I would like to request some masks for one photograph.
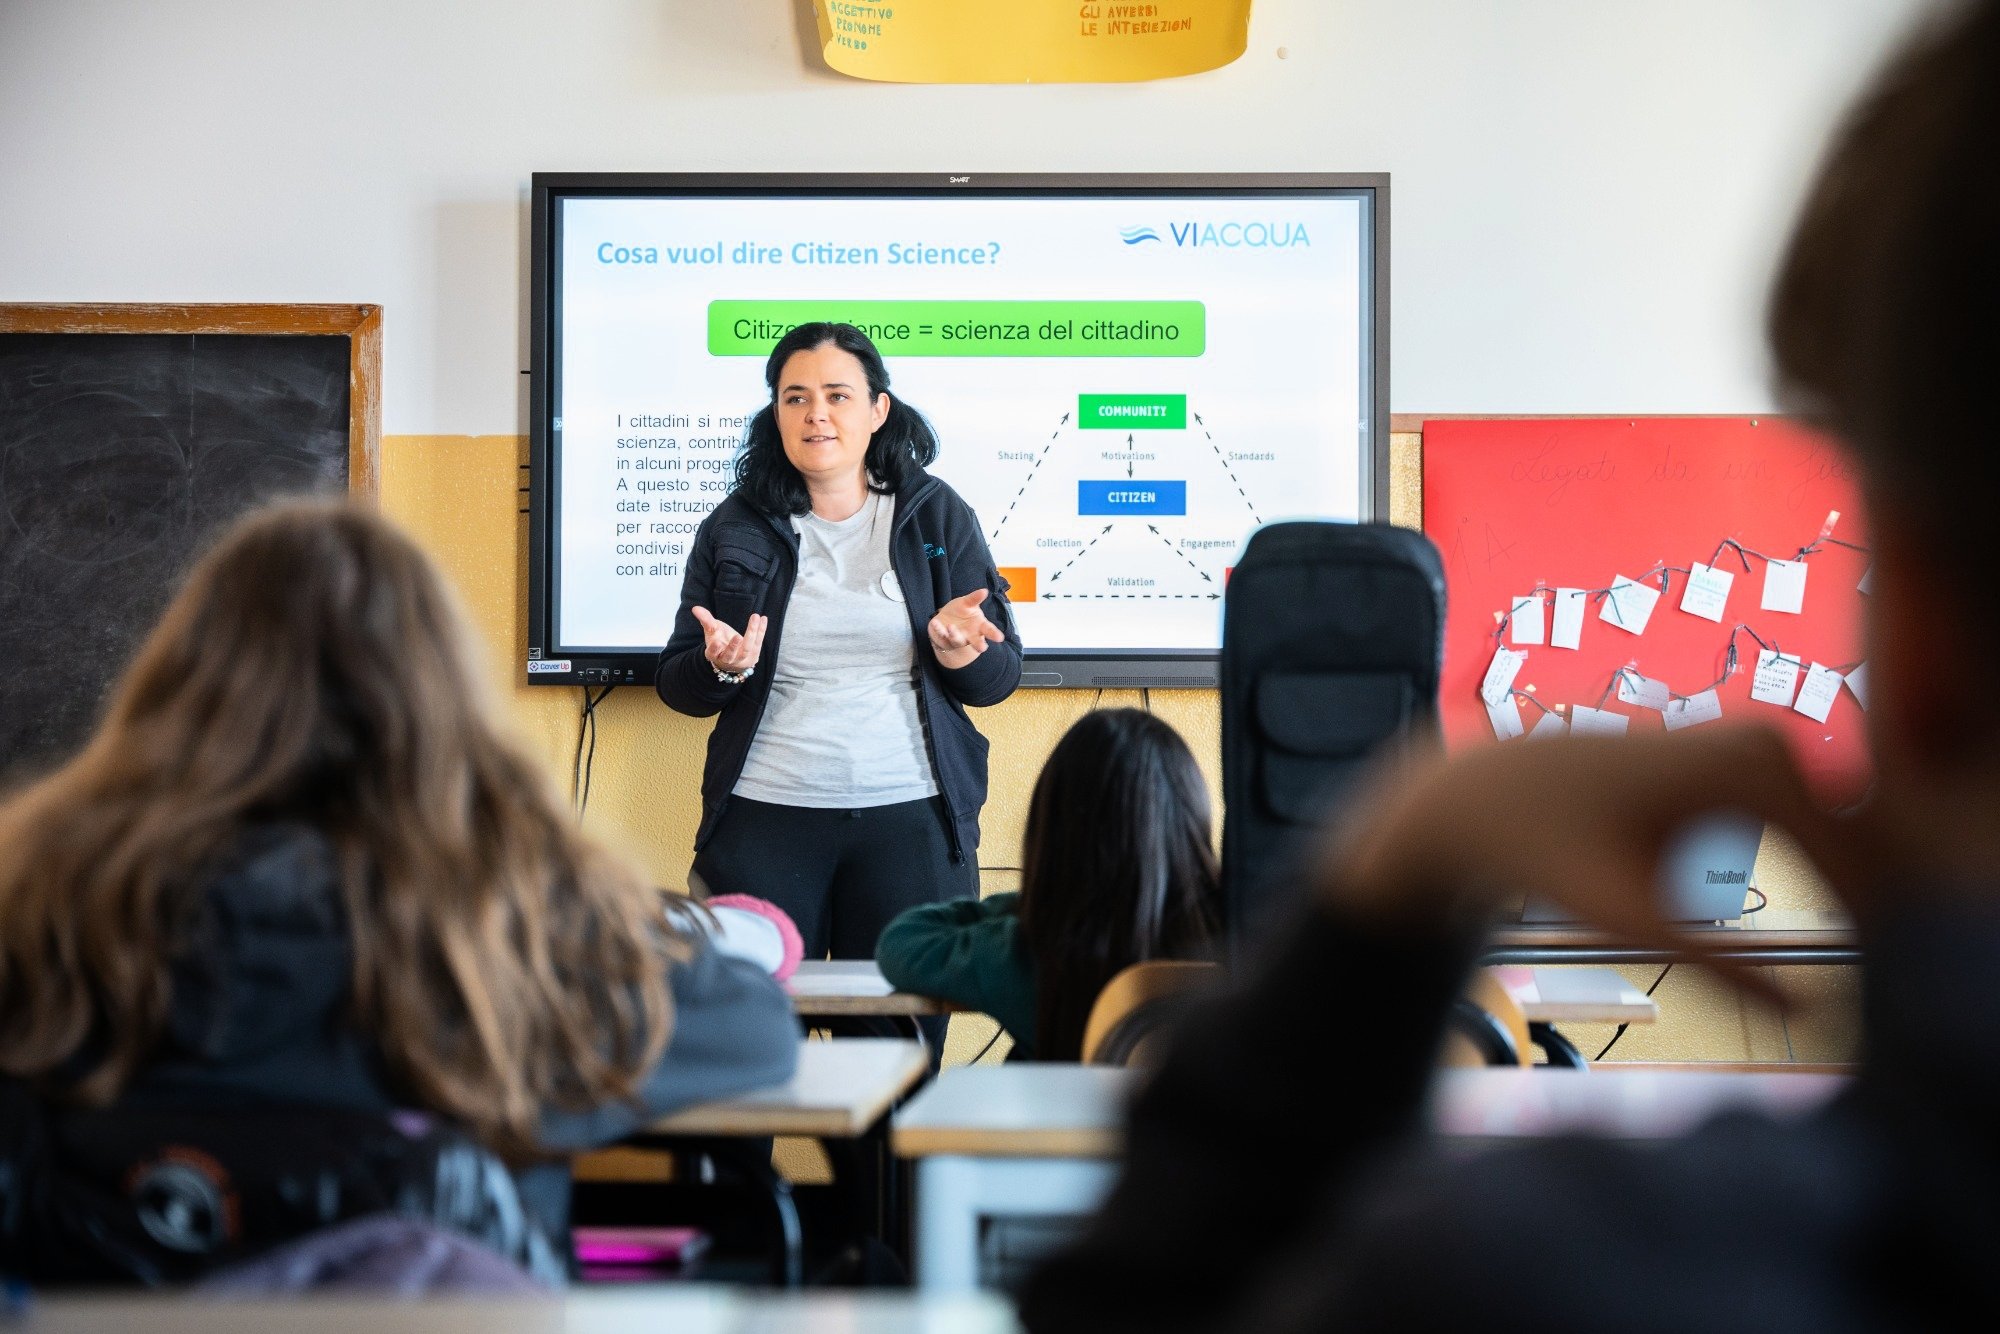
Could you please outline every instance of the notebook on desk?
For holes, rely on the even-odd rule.
[[[1661,859],[1659,887],[1664,918],[1678,922],[1729,921],[1742,916],[1762,835],[1762,821],[1740,814],[1720,813],[1699,820],[1670,841]],[[1574,917],[1557,905],[1530,896],[1520,919],[1528,925],[1575,921]]]

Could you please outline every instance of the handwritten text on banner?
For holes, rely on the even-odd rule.
[[[1237,59],[1245,49],[1251,0],[880,0],[814,0],[825,62],[838,73],[875,81],[913,83],[1127,82],[1176,77],[1218,68]]]

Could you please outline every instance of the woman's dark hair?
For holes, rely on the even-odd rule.
[[[1209,793],[1191,751],[1172,727],[1140,709],[1089,712],[1058,742],[1035,785],[1026,826],[1020,918],[1036,978],[1036,1052],[1042,1060],[1077,1060],[1089,1011],[1106,982],[1126,967],[1145,960],[1211,958],[1220,930],[1219,872],[1212,848]]]
[[[890,378],[883,357],[865,332],[845,323],[815,322],[796,326],[779,340],[766,363],[765,378],[771,399],[753,418],[734,469],[734,489],[759,510],[772,515],[798,515],[810,511],[810,496],[804,479],[786,456],[775,413],[779,379],[788,360],[797,353],[830,344],[855,356],[863,368],[872,402],[888,393]],[[870,489],[882,494],[895,494],[937,458],[938,442],[933,428],[916,408],[892,396],[888,415],[872,437],[863,461]]]
[[[1797,222],[1772,292],[1768,329],[1779,383],[1789,407],[1836,436],[1860,464],[1872,512],[1896,511],[1902,531],[1930,546],[1941,570],[1960,572],[1968,624],[1988,623],[2000,608],[1987,575],[1992,500],[2000,485],[2000,406],[1989,380],[2000,357],[2000,155],[2000,4],[1981,0],[1945,6],[1881,71],[1834,138]]]

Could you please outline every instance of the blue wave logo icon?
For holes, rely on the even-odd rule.
[[[1161,238],[1156,231],[1149,227],[1128,227],[1120,230],[1120,236],[1124,243],[1129,246],[1148,241],[1159,242]]]

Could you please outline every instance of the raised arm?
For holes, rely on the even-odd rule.
[[[929,624],[931,647],[937,655],[944,685],[961,703],[974,707],[989,706],[1007,698],[1018,685],[1022,668],[1022,647],[1005,594],[1005,584],[993,562],[973,511],[961,501],[957,505],[949,541],[953,597]]]
[[[730,626],[708,613],[715,600],[714,514],[700,525],[690,549],[672,632],[656,666],[655,687],[661,699],[676,711],[696,717],[713,716],[729,703],[741,685],[723,681],[716,675],[718,663],[730,671],[756,665],[761,648],[764,617],[754,615],[744,626]]]

